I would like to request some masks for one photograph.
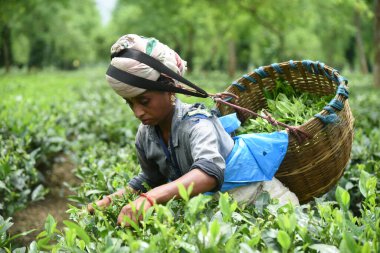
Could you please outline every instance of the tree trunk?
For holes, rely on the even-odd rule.
[[[361,30],[361,18],[359,13],[357,11],[355,16],[356,36],[356,43],[358,51],[357,50],[360,63],[360,69],[363,74],[368,74],[368,69],[367,60],[365,55],[365,51],[363,41]]]
[[[349,38],[349,42],[346,49],[345,50],[345,58],[348,64],[349,68],[349,69],[351,72],[354,71],[355,67],[355,63],[356,45],[356,36],[353,36]]]
[[[8,25],[4,25],[2,30],[1,33],[1,38],[2,44],[1,42],[2,48],[1,47],[3,58],[3,63],[7,73],[8,71],[9,73],[12,62],[11,43],[11,33],[10,29]]]
[[[195,30],[193,26],[191,25],[189,26],[188,35],[188,45],[186,57],[187,65],[189,74],[192,71],[193,67],[194,49],[194,44]]]
[[[380,88],[380,0],[375,0],[375,12],[374,10],[375,16],[375,20],[374,43],[375,51],[374,70],[374,86]]]
[[[228,43],[228,73],[230,77],[234,77],[234,76],[236,72],[236,66],[237,62],[236,55],[236,45],[235,41],[231,40],[229,40]]]

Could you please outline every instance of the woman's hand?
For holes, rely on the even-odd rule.
[[[121,189],[110,195],[106,196],[102,199],[94,203],[99,207],[104,208],[108,206],[112,203],[112,198],[117,197],[115,198],[119,198],[121,197],[125,194],[129,192],[135,193],[136,191],[128,186],[123,189]],[[93,214],[94,212],[93,203],[91,203],[87,205],[87,209],[90,214]]]
[[[111,197],[107,196],[102,199],[95,202],[95,203],[98,207],[103,208],[109,206],[112,202],[112,201]],[[95,210],[94,211],[93,203],[91,203],[87,205],[87,211],[91,214],[93,214]]]
[[[208,175],[200,169],[193,169],[178,179],[169,183],[159,186],[153,189],[146,193],[142,193],[139,198],[130,204],[123,207],[118,217],[117,221],[118,225],[130,226],[129,223],[124,221],[123,218],[127,215],[134,223],[142,219],[142,216],[137,217],[137,216],[142,207],[145,212],[148,209],[154,204],[166,203],[168,201],[173,198],[179,198],[178,184],[183,184],[186,188],[193,184],[193,191],[191,192],[191,196],[208,191],[214,188],[217,184],[217,180],[213,177]],[[132,205],[134,205],[135,209],[132,209]]]
[[[152,205],[152,204],[147,198],[143,197],[140,197],[136,199],[136,200],[122,208],[117,220],[117,224],[123,226],[130,226],[130,224],[126,221],[124,221],[125,216],[129,217],[133,222],[137,222],[138,220],[142,220],[142,216],[141,214],[138,218],[137,216],[140,212],[148,210]]]

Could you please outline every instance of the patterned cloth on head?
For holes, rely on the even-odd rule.
[[[133,34],[129,34],[121,37],[117,41],[111,48],[111,54],[117,53],[126,48],[131,48],[147,54],[158,60],[175,72],[182,76],[186,69],[186,61],[182,60],[176,52],[154,38],[147,38]],[[114,57],[110,64],[119,69],[139,77],[155,81],[159,78],[160,74],[159,72],[147,65],[130,58]],[[125,98],[135,97],[146,91],[146,90],[119,81],[107,75],[106,76],[107,81],[117,94]],[[178,81],[173,80],[176,85]]]

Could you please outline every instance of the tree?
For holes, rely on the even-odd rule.
[[[193,59],[196,55],[195,50],[195,41],[197,37],[198,29],[204,15],[206,15],[207,5],[202,1],[179,0],[175,1],[168,0],[156,1],[142,1],[120,0],[117,5],[113,17],[113,23],[115,34],[115,38],[119,37],[124,34],[133,33],[149,37],[150,36],[155,37],[172,48],[178,50],[183,58],[187,60],[190,68],[193,66]]]
[[[375,0],[375,4],[374,13],[375,13],[374,38],[375,55],[374,64],[374,86],[380,88],[380,0]]]
[[[10,1],[1,0],[2,15],[0,17],[0,26],[1,36],[0,45],[1,53],[0,66],[4,66],[8,71],[11,65],[21,63],[31,68],[41,68],[48,65],[51,65],[67,69],[76,67],[81,62],[90,62],[95,61],[99,51],[97,47],[102,46],[97,42],[101,41],[101,36],[98,32],[101,28],[100,16],[93,0],[75,1],[77,0],[55,1],[34,0],[22,1],[20,0]]]
[[[0,0],[0,4],[2,12],[0,16],[0,31],[1,35],[0,40],[0,66],[4,66],[7,72],[9,71],[11,66],[13,63],[12,40],[12,25],[18,21],[20,17],[22,17],[25,13],[26,8],[31,8],[33,4],[28,1],[24,4],[20,1],[14,1]]]
[[[179,0],[145,1],[119,0],[113,18],[112,26],[114,35],[109,41],[110,46],[121,34],[132,33],[155,37],[179,52],[183,58],[187,60],[190,68],[195,68],[208,70],[219,69],[228,72],[232,77],[238,68],[245,71],[250,68],[281,61],[309,59],[322,61],[331,66],[339,69],[349,66],[354,69],[356,61],[360,63],[364,71],[371,68],[371,57],[373,53],[373,43],[366,43],[373,35],[373,31],[368,29],[368,25],[372,22],[369,12],[369,0],[335,0],[313,1],[289,0],[280,1],[272,0],[263,1],[255,0],[244,0],[240,1],[228,0],[209,0],[201,1]]]
[[[360,13],[356,11],[355,19],[354,22],[356,29],[356,41],[358,56],[360,64],[360,69],[363,74],[368,74],[368,69],[367,60],[365,52],[362,34],[362,26],[361,17]]]

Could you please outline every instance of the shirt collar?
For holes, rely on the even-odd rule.
[[[191,105],[183,103],[177,98],[176,100],[175,107],[174,115],[173,115],[171,127],[171,136],[173,144],[174,147],[178,146],[178,128],[180,123],[184,116],[188,112]],[[151,140],[157,142],[155,143],[159,143],[158,137],[155,131],[155,126],[150,125],[146,127],[148,127],[149,137]]]

